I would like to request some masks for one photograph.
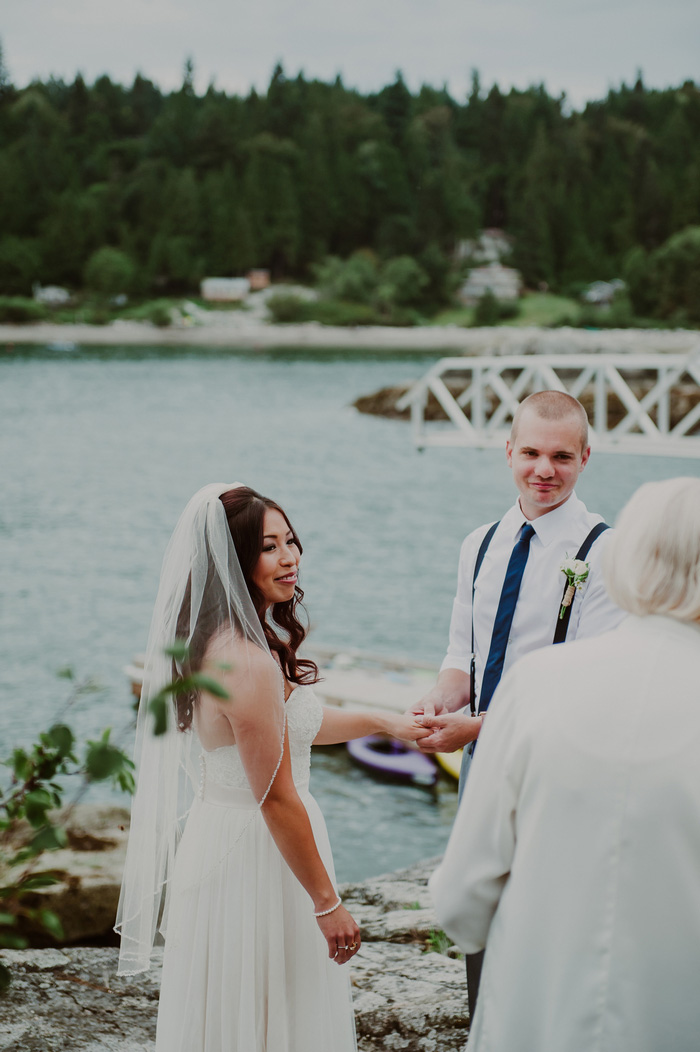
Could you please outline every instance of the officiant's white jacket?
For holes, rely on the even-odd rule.
[[[700,627],[657,616],[627,618],[619,628],[600,637],[548,648],[522,658],[503,679],[487,714],[447,852],[430,883],[439,921],[465,952],[487,947],[478,1003],[469,1040],[469,1052],[698,1052],[700,1043]]]

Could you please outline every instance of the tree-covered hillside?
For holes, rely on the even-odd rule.
[[[400,76],[378,93],[364,96],[342,84],[288,77],[276,67],[265,95],[230,96],[213,88],[197,96],[189,64],[180,90],[166,95],[141,75],[127,88],[103,76],[90,86],[79,77],[70,85],[56,79],[16,90],[0,63],[0,293],[27,294],[33,281],[82,286],[87,260],[104,245],[120,248],[132,261],[134,291],[185,291],[206,274],[236,275],[252,267],[269,267],[275,277],[304,277],[328,255],[346,257],[359,248],[371,249],[380,259],[411,255],[428,269],[482,227],[501,227],[514,237],[514,262],[531,286],[545,281],[553,289],[619,274],[630,249],[654,250],[675,232],[700,221],[700,89],[691,82],[669,90],[648,90],[640,80],[575,113],[540,87],[504,94],[495,86],[483,91],[475,75],[470,95],[463,103],[430,86],[411,94]]]

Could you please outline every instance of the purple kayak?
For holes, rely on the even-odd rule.
[[[431,786],[436,783],[438,775],[437,766],[431,758],[399,741],[379,735],[371,735],[347,742],[347,749],[352,758],[358,763],[379,774],[425,786]]]

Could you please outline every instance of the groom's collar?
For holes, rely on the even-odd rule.
[[[567,532],[567,527],[573,524],[585,507],[573,491],[565,502],[558,507],[532,520],[528,520],[522,512],[519,498],[503,519],[507,520],[508,530],[512,529],[515,538],[518,534],[523,524],[529,522],[541,544],[546,547],[551,543],[561,537],[563,532]]]

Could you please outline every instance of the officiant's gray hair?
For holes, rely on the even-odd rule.
[[[661,614],[686,622],[700,622],[700,478],[680,477],[675,479],[646,483],[636,491],[621,512],[611,539],[605,550],[603,563],[605,579],[610,597],[624,610],[640,616]]]

